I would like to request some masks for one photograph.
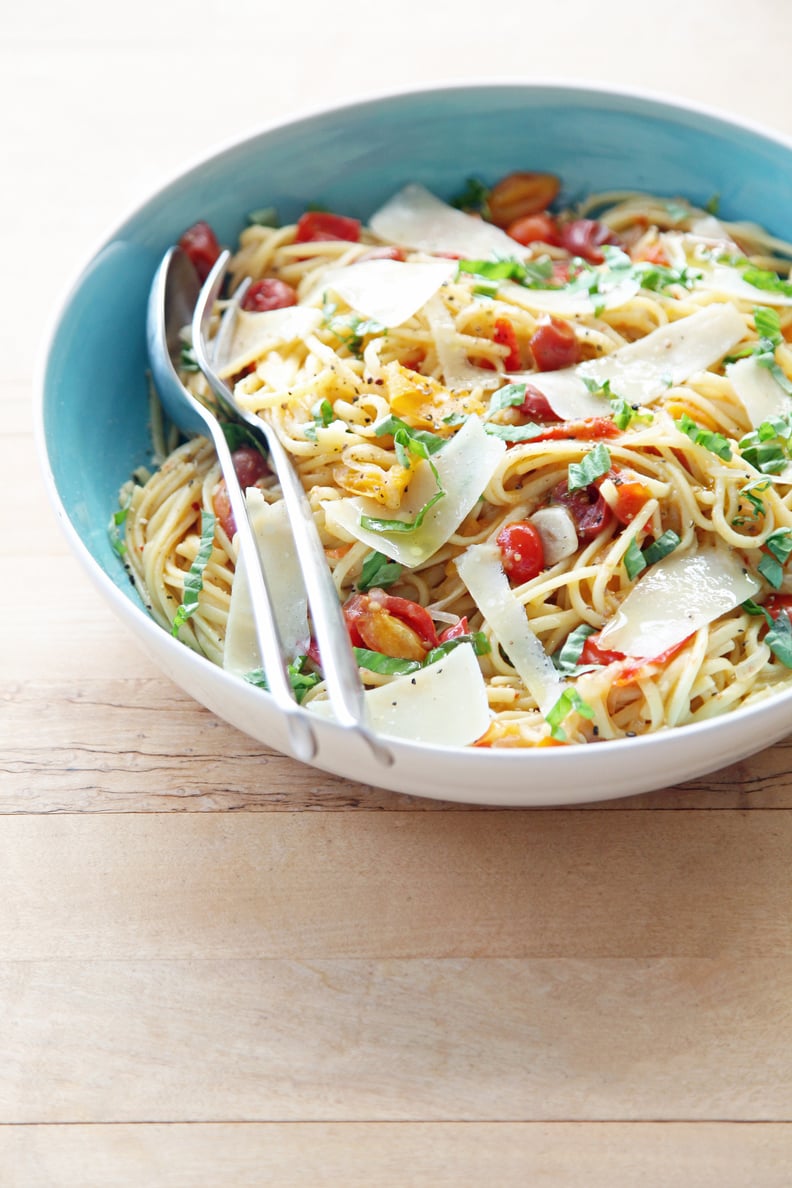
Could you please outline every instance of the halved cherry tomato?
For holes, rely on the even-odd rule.
[[[635,262],[644,261],[665,267],[669,266],[669,261],[663,246],[659,244],[654,244],[631,253],[631,257]]]
[[[243,446],[233,452],[232,457],[235,472],[243,490],[255,485],[268,471],[267,461],[258,450],[251,446]],[[233,539],[236,532],[236,524],[225,479],[221,479],[214,492],[212,499],[213,510],[221,526],[229,539]]]
[[[606,477],[611,479],[617,491],[617,498],[611,506],[615,516],[622,525],[628,525],[642,509],[651,497],[650,491],[644,484],[637,480],[624,480],[617,471],[610,471]]]
[[[515,371],[521,368],[521,359],[518,340],[512,322],[505,317],[495,319],[493,339],[495,343],[506,346],[509,350],[504,362],[507,371]]]
[[[634,683],[643,675],[651,675],[645,671],[651,666],[663,666],[681,650],[691,637],[690,635],[653,657],[639,658],[633,660],[620,671],[614,681],[614,686],[621,687]]]
[[[360,242],[360,220],[323,211],[307,211],[298,220],[295,239],[297,243],[328,241],[340,241]]]
[[[545,567],[544,551],[541,537],[535,525],[527,521],[516,521],[506,525],[496,538],[501,554],[504,571],[515,584],[520,585],[535,578]]]
[[[557,221],[546,211],[519,217],[507,227],[507,234],[522,245],[527,246],[535,242],[556,246],[561,246],[561,238]]]
[[[354,263],[359,263],[382,259],[403,262],[405,258],[404,252],[399,247],[391,246],[382,246],[380,247],[373,247],[362,253]]]
[[[248,311],[262,312],[290,307],[297,304],[297,295],[294,289],[286,282],[278,278],[265,278],[252,283],[248,289],[241,303],[241,308]]]
[[[560,182],[554,174],[518,171],[510,174],[499,181],[491,190],[488,197],[489,214],[493,223],[502,228],[507,228],[519,218],[546,210],[558,194]]]
[[[430,649],[436,647],[439,642],[433,621],[425,608],[410,600],[388,594],[380,589],[374,588],[367,593],[353,595],[344,606],[343,611],[352,644],[398,658],[422,660]]]
[[[601,665],[606,666],[612,663],[626,660],[626,654],[618,651],[604,649],[599,646],[599,633],[595,633],[586,639],[580,658],[580,665]]]
[[[178,245],[186,254],[191,261],[197,272],[202,283],[206,279],[220,254],[220,247],[214,232],[210,225],[204,221],[199,221],[186,230],[178,241]]]
[[[469,634],[469,629],[467,617],[463,616],[456,624],[448,627],[441,632],[438,637],[440,643]]]
[[[549,500],[550,504],[560,504],[567,508],[574,522],[579,539],[583,542],[590,542],[613,521],[613,513],[597,486],[593,484],[570,492],[565,479],[553,489]]]
[[[599,249],[604,244],[618,245],[622,241],[607,225],[596,220],[583,218],[572,221],[561,226],[561,244],[571,255],[580,257],[591,263],[603,263],[605,256]]]
[[[526,384],[524,399],[519,407],[519,412],[530,420],[538,419],[544,422],[550,421],[555,422],[562,420],[553,410],[544,394],[537,388],[530,384]]]
[[[600,440],[620,435],[620,431],[611,418],[603,417],[564,421],[549,426],[530,440],[534,442],[557,440]]]
[[[772,593],[764,601],[763,608],[775,621],[782,611],[792,612],[792,595],[784,594]]]
[[[541,371],[555,370],[574,365],[579,360],[580,350],[573,327],[568,323],[552,316],[548,321],[540,324],[528,342],[537,367]]]

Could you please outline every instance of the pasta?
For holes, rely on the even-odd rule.
[[[792,578],[785,565],[792,551],[792,283],[789,279],[792,248],[751,223],[728,223],[686,201],[632,193],[601,194],[554,214],[559,182],[547,174],[512,174],[490,190],[473,184],[453,207],[418,186],[406,186],[364,225],[344,216],[309,210],[295,225],[276,227],[259,214],[243,232],[231,264],[229,292],[252,276],[239,311],[219,302],[215,324],[227,333],[223,373],[241,407],[269,419],[292,457],[310,501],[367,688],[395,687],[458,648],[476,656],[470,689],[453,691],[452,699],[479,696],[487,712],[470,744],[500,748],[592,743],[697,723],[792,686]],[[123,560],[154,619],[215,664],[230,666],[226,641],[234,594],[234,528],[213,448],[204,438],[160,446],[156,469],[123,489]],[[307,622],[290,658],[296,691],[306,706],[322,710],[321,664]],[[279,505],[279,488],[257,448],[236,429],[236,456],[267,516]],[[182,243],[200,269],[218,253],[211,229],[199,223]],[[185,337],[183,378],[197,396],[212,404]]]

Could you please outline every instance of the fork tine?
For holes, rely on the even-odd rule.
[[[362,737],[377,759],[385,765],[393,764],[393,755],[366,725],[366,708],[358,668],[348,636],[341,607],[310,506],[290,458],[274,430],[266,420],[238,406],[231,390],[217,374],[208,351],[208,328],[214,304],[220,292],[230,254],[223,252],[204,284],[195,308],[192,327],[193,348],[198,364],[221,407],[244,421],[265,438],[272,467],[280,483],[283,499],[301,566],[330,701],[338,724]],[[238,299],[232,309],[238,308]]]

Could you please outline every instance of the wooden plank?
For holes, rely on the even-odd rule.
[[[126,1188],[145,1184],[147,1188],[218,1188],[260,1188],[264,1182],[316,1188],[342,1184],[347,1188],[425,1188],[495,1185],[505,1188],[573,1185],[577,1188],[667,1188],[671,1184],[694,1185],[698,1188],[788,1188],[792,1127],[782,1124],[664,1123],[629,1124],[501,1123],[294,1123],[282,1124],[129,1125],[0,1127],[0,1167],[5,1167],[9,1184],[35,1188]]]
[[[444,813],[323,813],[22,816],[5,818],[0,837],[0,953],[26,960],[57,958],[333,958],[508,956],[521,957],[788,956],[792,951],[792,814],[785,811],[753,813],[601,813],[540,811],[473,813],[462,810]]]
[[[0,962],[3,1074],[0,1084],[0,1122],[333,1121],[621,1121],[704,1120],[785,1121],[792,1118],[792,959],[529,960],[472,958],[455,960],[210,960]]]

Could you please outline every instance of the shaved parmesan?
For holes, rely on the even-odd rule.
[[[715,547],[681,555],[675,552],[648,569],[631,591],[600,635],[600,645],[639,658],[651,658],[680,643],[694,632],[712,622],[758,592],[761,584],[746,571],[742,562],[736,554],[722,547]]]
[[[247,507],[273,604],[274,614],[286,655],[290,659],[304,652],[310,636],[307,612],[307,597],[291,531],[283,502],[268,504],[259,490],[251,486],[246,493]],[[223,665],[226,670],[242,676],[260,667],[262,662],[257,641],[244,559],[240,556],[236,567],[226,628]]]
[[[280,309],[258,312],[238,310],[227,347],[227,359],[219,373],[222,378],[227,378],[242,370],[276,345],[301,339],[318,328],[322,315],[318,309],[299,305]]]
[[[467,746],[477,739],[489,728],[490,716],[485,685],[473,647],[465,642],[434,663],[366,692],[364,698],[370,726],[381,734],[439,746]],[[329,701],[315,699],[305,704],[307,708],[323,717],[333,718],[332,708]]]
[[[470,547],[457,561],[458,572],[499,643],[540,709],[545,715],[554,706],[563,692],[566,684],[560,676],[540,641],[531,628],[525,609],[513,593],[503,569],[497,544],[484,544]]]
[[[382,506],[371,498],[353,497],[322,502],[328,528],[350,539],[357,539],[409,568],[423,563],[445,543],[479,499],[493,474],[506,448],[505,442],[486,433],[478,417],[469,417],[457,433],[432,459],[445,495],[428,511],[419,527],[409,531],[379,532],[361,526],[361,516],[382,517]],[[396,518],[411,522],[437,491],[437,481],[428,459],[417,464]]]
[[[453,392],[466,391],[476,387],[498,387],[501,382],[501,377],[497,372],[478,367],[470,363],[467,354],[468,348],[457,330],[452,317],[439,297],[435,296],[426,304],[426,313],[432,333],[446,388]]]
[[[380,208],[369,221],[369,225],[375,234],[383,240],[430,253],[445,252],[473,258],[525,256],[525,249],[503,231],[491,224],[454,208],[439,199],[420,184],[408,184]]]
[[[713,304],[689,317],[679,319],[608,355],[582,363],[575,367],[555,371],[513,374],[508,377],[513,382],[531,382],[544,394],[556,414],[565,419],[601,416],[605,406],[602,398],[589,390],[592,383],[601,386],[608,380],[613,395],[637,405],[652,404],[670,385],[684,382],[697,372],[705,369],[723,357],[746,333],[745,321],[732,304]]]
[[[551,566],[575,553],[579,546],[578,535],[572,518],[566,508],[561,506],[550,506],[537,510],[531,517],[531,521],[538,530],[542,542],[545,565]]]
[[[781,386],[766,367],[762,366],[756,356],[750,356],[726,366],[726,374],[744,407],[753,427],[757,428],[762,422],[789,413],[792,409],[792,404]]]
[[[635,277],[627,277],[595,294],[570,287],[559,289],[540,289],[528,288],[511,281],[504,281],[499,284],[498,295],[529,311],[570,316],[590,315],[601,310],[607,311],[619,308],[632,299],[640,290],[640,282]]]
[[[723,265],[716,265],[709,269],[705,269],[702,278],[695,283],[697,288],[766,306],[792,306],[792,296],[773,289],[761,289],[749,283],[744,279],[741,270]]]
[[[445,282],[455,275],[457,267],[455,261],[445,260],[421,262],[402,262],[384,259],[366,261],[343,268],[331,269],[322,276],[321,287],[333,291],[357,312],[388,327],[397,327],[417,313]]]

